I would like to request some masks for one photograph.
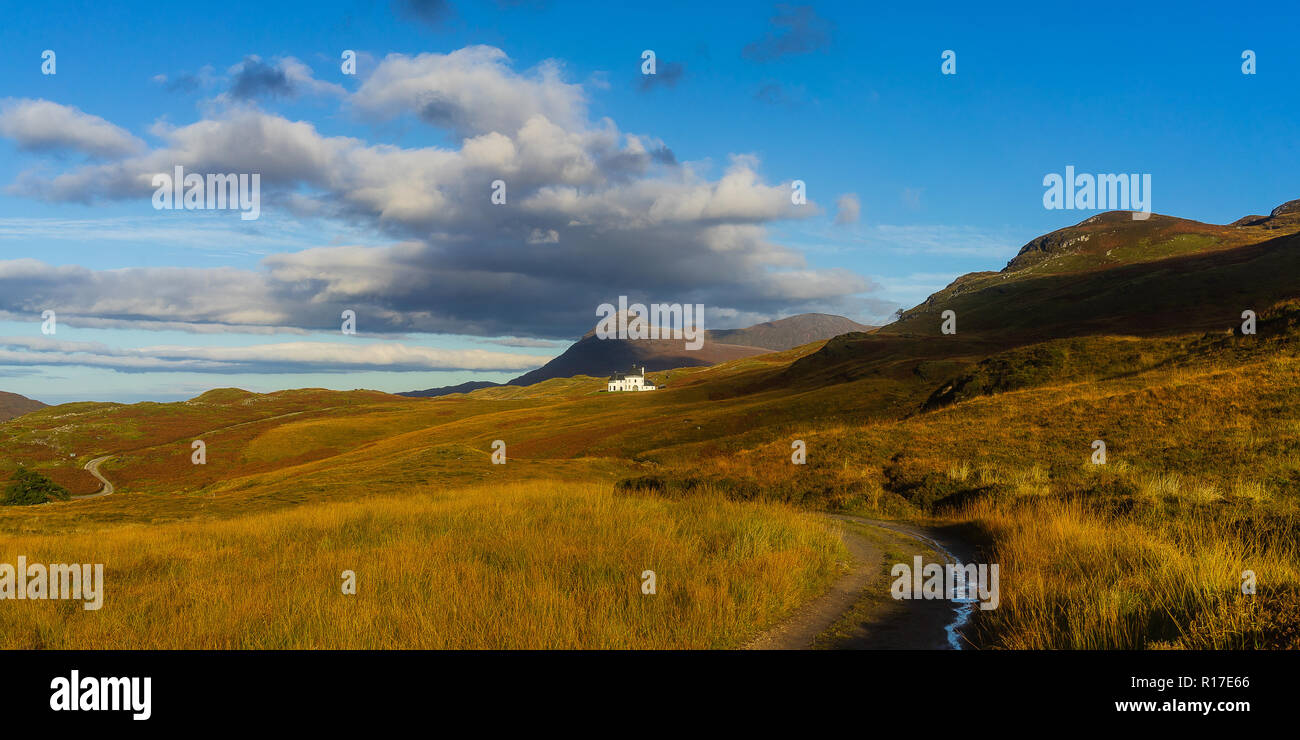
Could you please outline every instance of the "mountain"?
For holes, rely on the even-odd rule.
[[[865,332],[876,328],[855,322],[843,316],[815,313],[807,313],[759,324],[743,329],[715,330],[707,332],[708,339],[720,343],[763,348],[774,351],[784,351],[813,342],[852,332]]]
[[[495,387],[502,384],[489,381],[469,381],[453,386],[447,386],[416,391],[398,393],[397,395],[411,397],[434,397],[462,393],[467,393],[484,388]]]
[[[563,353],[543,366],[510,381],[508,385],[529,385],[550,379],[583,375],[602,377],[635,365],[653,371],[685,367],[705,366],[765,353],[770,351],[764,348],[725,344],[706,340],[699,350],[686,350],[682,339],[651,339],[639,340],[599,339],[593,331],[587,334]]]
[[[47,404],[16,394],[0,391],[0,422],[13,418],[47,407]]]
[[[844,333],[872,329],[843,317],[810,312],[741,329],[706,331],[703,346],[697,350],[686,350],[682,339],[654,339],[638,340],[598,339],[593,330],[546,365],[510,381],[510,385],[528,385],[552,378],[580,375],[605,376],[633,365],[645,367],[647,371],[712,365],[769,352],[787,350],[807,343],[824,340]]]
[[[775,385],[823,386],[871,376],[882,378],[926,377],[940,380],[959,366],[1017,348],[1050,342],[1069,354],[1072,338],[1103,336],[1118,338],[1223,335],[1242,325],[1242,311],[1252,310],[1264,321],[1268,311],[1300,294],[1300,201],[1289,201],[1265,216],[1247,217],[1223,226],[1152,214],[1148,220],[1135,221],[1128,212],[1106,212],[1028,242],[1002,271],[967,273],[900,316],[899,320],[872,333],[838,336],[817,351],[795,361],[781,375],[755,387],[757,391]],[[945,335],[941,331],[945,311],[955,312],[956,334]],[[1016,361],[1040,365],[1041,357]]]
[[[687,351],[684,339],[652,339],[640,340],[598,339],[593,329],[565,351],[542,367],[515,378],[505,385],[525,386],[551,379],[582,375],[602,377],[635,365],[654,371],[686,367],[706,366],[769,352],[783,351],[846,333],[868,331],[874,328],[837,315],[807,313],[759,324],[741,329],[707,330],[702,348]],[[469,392],[502,384],[483,381],[472,381],[463,384],[396,394],[411,397],[432,397]]]
[[[1149,334],[1224,329],[1238,321],[1243,310],[1254,309],[1296,295],[1300,263],[1300,203],[1292,201],[1275,209],[1269,217],[1250,217],[1222,226],[1153,214],[1147,221],[1134,221],[1128,212],[1104,213],[1028,242],[1002,271],[966,274],[880,330],[881,334],[939,335],[943,310],[956,312],[958,333],[1011,341],[1052,338],[1085,333]]]

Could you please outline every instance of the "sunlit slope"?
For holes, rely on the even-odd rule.
[[[962,525],[988,561],[1002,563],[1008,590],[998,611],[978,621],[983,644],[1016,647],[1278,647],[1300,626],[1300,504],[1300,300],[1270,302],[1251,290],[1250,274],[1267,288],[1295,237],[1084,273],[1025,277],[1014,282],[1125,276],[1137,268],[1185,287],[1213,274],[1210,266],[1185,261],[1212,260],[1258,314],[1257,334],[1241,336],[1239,311],[1204,329],[1163,327],[1116,303],[1111,323],[1138,330],[1106,331],[1052,324],[1050,335],[960,330],[953,336],[868,332],[713,366],[653,373],[663,391],[607,395],[600,377],[559,378],[525,388],[493,388],[431,400],[313,390],[258,396],[228,389],[181,404],[81,404],[45,410],[0,426],[0,434],[20,443],[0,450],[9,470],[20,461],[63,474],[95,454],[115,454],[102,470],[120,486],[112,497],[0,511],[0,531],[12,537],[84,532],[87,547],[104,527],[123,542],[161,527],[159,550],[192,560],[198,550],[175,549],[175,537],[195,536],[269,552],[301,537],[327,539],[326,554],[352,546],[324,534],[332,526],[372,531],[374,521],[415,514],[443,524],[413,531],[408,543],[480,536],[485,515],[558,527],[586,526],[587,518],[549,519],[548,510],[571,511],[558,497],[518,509],[492,492],[543,490],[548,498],[577,485],[595,496],[620,495],[666,507],[757,500],[884,516],[937,519]],[[1259,600],[1242,602],[1238,582],[1243,569],[1268,575]],[[275,629],[259,632],[256,645],[302,644]],[[234,635],[240,622],[213,612],[213,634]],[[207,443],[207,465],[191,463],[193,439]],[[389,509],[383,499],[418,496],[423,503]],[[291,518],[299,510],[330,523],[311,527]],[[492,464],[496,440],[505,442],[506,465]],[[1095,439],[1106,444],[1106,464],[1093,464]],[[790,460],[796,441],[807,447],[806,464]],[[340,519],[317,507],[360,507]],[[534,557],[563,558],[563,549],[541,548]],[[390,617],[379,608],[364,628]]]
[[[1120,473],[1134,488],[1170,475],[1199,490],[1207,501],[1267,493],[1300,502],[1300,307],[1289,305],[1268,313],[1257,336],[1204,335],[1154,340],[1114,337],[1064,339],[1000,353],[974,366],[975,370],[938,384],[927,403],[896,419],[823,426],[812,423],[797,431],[808,446],[808,464],[800,469],[789,464],[789,444],[784,438],[693,464],[684,455],[673,467],[683,476],[705,469],[767,482],[775,487],[859,481],[870,495],[892,497],[901,509],[908,509],[904,485],[893,485],[884,472],[899,458],[921,478],[929,472],[945,477],[955,467],[992,470],[1023,492],[1068,494],[1084,492]],[[1092,466],[1092,441],[1105,440],[1110,460],[1106,466]],[[973,495],[980,486],[953,486],[948,493]],[[921,500],[910,511],[921,512],[936,501]]]
[[[450,492],[406,491],[401,495],[346,502],[313,502],[287,510],[190,521],[111,525],[0,537],[0,561],[11,562],[21,554],[36,562],[108,563],[110,581],[99,612],[59,601],[27,602],[25,608],[0,610],[0,649],[101,649],[452,648],[465,649],[620,648],[726,648],[743,644],[827,586],[846,554],[837,534],[821,517],[783,507],[729,503],[705,494],[687,502],[617,495],[605,484],[540,481],[524,484],[473,486]],[[340,592],[344,570],[356,575],[356,595]],[[656,593],[642,594],[643,573],[654,570]]]
[[[1042,237],[1031,244],[1001,272],[968,274],[904,314],[900,321],[880,329],[881,334],[940,336],[943,310],[956,312],[958,334],[974,334],[1004,342],[1098,333],[1153,335],[1224,329],[1239,321],[1241,312],[1300,295],[1294,276],[1300,273],[1300,227],[1291,217],[1276,217],[1287,225],[1271,229],[1260,226],[1216,226],[1156,216],[1147,222],[1124,220],[1128,214],[1103,214],[1075,227]]]
[[[371,391],[334,392],[315,389],[293,390],[267,394],[255,394],[237,389],[217,389],[185,402],[124,404],[108,403],[76,403],[50,407],[0,424],[0,479],[6,479],[19,463],[42,470],[76,494],[93,493],[99,482],[80,468],[88,459],[107,454],[127,454],[167,445],[175,448],[175,455],[190,463],[190,443],[207,435],[246,436],[255,434],[259,425],[267,427],[295,418],[335,413],[345,415],[361,407],[401,404],[402,399]],[[112,470],[112,461],[103,469]]]

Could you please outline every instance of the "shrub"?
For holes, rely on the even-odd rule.
[[[67,490],[39,472],[25,468],[19,468],[0,498],[0,505],[35,505],[54,500],[67,500],[71,497]]]

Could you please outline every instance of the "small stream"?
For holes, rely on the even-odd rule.
[[[964,563],[948,549],[932,538],[910,528],[906,528],[886,522],[875,522],[876,524],[923,541],[940,553],[951,563],[957,565],[959,569],[953,591],[947,594],[948,599],[954,603],[954,618],[945,628],[948,646],[954,650],[962,650],[964,640],[962,632],[969,624],[978,603],[978,598],[971,597],[965,583]]]
[[[971,590],[966,587],[964,564],[952,553],[937,542],[921,535],[917,535],[933,547],[958,568],[953,589],[948,595],[948,599],[954,603],[955,617],[945,628],[948,645],[955,650],[963,650],[963,639],[961,631],[968,625],[979,600],[969,595]]]

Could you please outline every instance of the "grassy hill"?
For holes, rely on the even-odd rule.
[[[1266,221],[1251,226],[1217,226],[1156,215],[1145,221],[1135,221],[1126,213],[1105,213],[1031,241],[1001,272],[972,273],[961,278],[902,315],[901,319],[879,331],[897,335],[939,336],[943,310],[956,311],[958,335],[971,332],[1006,344],[1076,334],[1110,333],[1148,335],[1225,329],[1240,322],[1240,313],[1295,296],[1294,277],[1300,264],[1300,216],[1282,206]]]

